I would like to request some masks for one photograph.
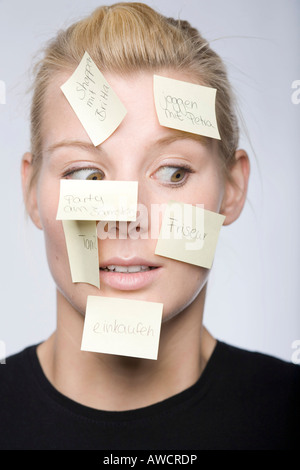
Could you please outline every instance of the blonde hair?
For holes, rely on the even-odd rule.
[[[36,66],[31,111],[31,150],[33,157],[33,181],[38,174],[42,157],[42,143],[41,126],[46,88],[56,73],[68,70],[73,71],[80,62],[86,50],[102,72],[108,71],[120,74],[126,74],[142,70],[158,71],[160,69],[169,69],[188,72],[200,83],[217,89],[216,102],[216,113],[221,140],[218,141],[221,159],[225,170],[232,164],[239,139],[239,131],[234,106],[234,99],[225,67],[221,59],[210,47],[207,41],[188,22],[165,17],[143,3],[123,3],[98,7],[90,16],[75,23],[58,34],[46,47],[42,58]]]

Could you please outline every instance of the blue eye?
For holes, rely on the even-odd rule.
[[[186,178],[188,173],[192,173],[193,171],[188,167],[163,166],[156,171],[154,177],[167,184],[173,184],[175,185],[183,182]]]
[[[69,179],[90,180],[103,180],[105,175],[104,174],[101,170],[92,168],[85,168],[83,169],[73,170],[66,174],[65,177]]]

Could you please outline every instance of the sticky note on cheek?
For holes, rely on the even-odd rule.
[[[62,92],[63,92],[80,121],[95,146],[99,145],[104,141],[113,133],[123,120],[126,114],[126,109],[87,52],[85,52],[81,61],[72,75],[61,87]]]
[[[125,299],[94,296],[88,296],[81,347],[81,350],[102,353],[134,357],[156,360],[158,355],[158,351],[162,316],[163,304],[159,303]]]
[[[56,220],[74,220],[135,221],[137,212],[138,181],[111,181],[107,180],[103,181],[83,180],[65,180],[63,178],[60,182],[60,196]]]
[[[213,138],[220,139],[216,116],[215,107],[216,94],[217,90],[213,88],[182,81],[154,75],[154,93],[155,105],[158,118],[161,125],[167,127]]]
[[[207,268],[211,268],[213,261],[220,230],[226,217],[214,212],[206,210],[200,205],[197,206],[170,201],[164,213],[160,232],[155,251],[155,254],[180,261]]]
[[[98,251],[98,242],[96,228],[96,223],[92,221],[74,221],[64,220],[62,222],[65,236],[72,280],[75,283],[81,282],[90,284],[100,288],[99,264]]]

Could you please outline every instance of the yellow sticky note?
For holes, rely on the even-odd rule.
[[[155,254],[180,261],[200,266],[207,268],[211,268],[214,256],[220,229],[226,217],[214,212],[206,210],[200,205],[193,205],[170,201],[164,213],[163,219],[160,232],[155,251]]]
[[[157,115],[160,123],[163,126],[218,139],[220,139],[217,122],[215,108],[216,89],[187,82],[154,75],[154,96]]]
[[[159,303],[125,299],[94,296],[88,296],[84,326],[82,339],[81,350],[110,354],[143,358],[156,360],[158,355],[158,351],[162,316],[163,304]]]
[[[92,221],[84,221],[62,220],[67,248],[72,280],[74,283],[81,282],[90,284],[100,288],[99,264],[98,251],[98,242],[96,228],[96,223]]]
[[[138,182],[134,181],[126,181],[94,180],[66,180],[62,179],[60,182],[60,196],[56,220],[75,220],[134,221],[136,220],[137,204]]]
[[[113,133],[125,117],[126,113],[126,109],[87,52],[85,52],[81,61],[72,75],[60,88],[66,97],[86,131],[95,146],[99,145]]]

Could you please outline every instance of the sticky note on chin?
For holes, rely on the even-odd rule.
[[[216,89],[187,82],[164,77],[156,75],[154,75],[154,97],[156,110],[159,121],[162,126],[176,129],[217,139],[220,139],[215,110]]]
[[[66,180],[62,179],[60,182],[60,196],[56,220],[74,220],[135,221],[137,212],[138,181],[111,181],[107,180],[103,181],[83,180]]]
[[[158,351],[162,316],[163,304],[159,303],[125,299],[94,296],[88,296],[86,310],[82,340],[81,350],[101,353],[135,357],[156,360],[158,355]]]
[[[98,251],[98,243],[96,227],[96,223],[92,221],[81,221],[66,220],[62,221],[63,225],[72,280],[75,283],[81,282],[90,284],[100,288],[99,264]]]
[[[213,261],[220,229],[226,217],[214,212],[206,210],[200,205],[193,205],[170,201],[164,213],[160,232],[155,251],[155,254],[180,261],[207,268],[211,268]]]
[[[62,92],[63,92],[80,121],[95,146],[99,145],[104,141],[113,133],[123,120],[126,114],[126,109],[87,52],[85,52],[81,61],[72,75],[61,87]]]

